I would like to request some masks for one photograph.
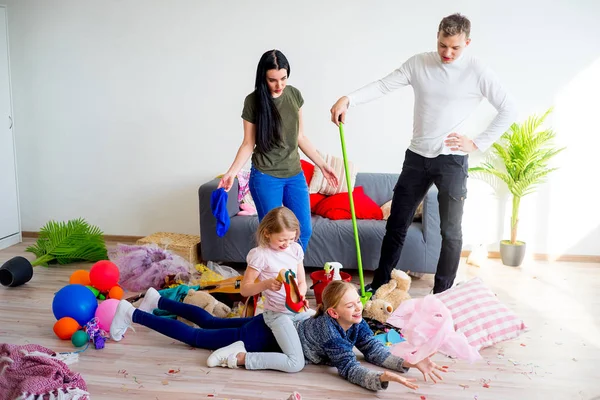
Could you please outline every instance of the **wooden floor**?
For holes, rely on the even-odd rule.
[[[295,389],[306,399],[443,399],[447,400],[522,399],[600,399],[600,264],[532,262],[520,268],[505,267],[497,260],[486,260],[486,264],[480,268],[461,264],[458,281],[479,275],[497,294],[500,299],[524,319],[530,330],[519,338],[482,351],[484,361],[473,364],[452,360],[439,355],[434,358],[441,364],[451,366],[442,384],[420,383],[420,388],[414,392],[399,385],[390,385],[388,390],[375,393],[349,383],[338,376],[334,368],[310,365],[297,375],[271,371],[252,371],[218,368],[208,369],[205,365],[209,351],[190,348],[140,326],[120,343],[109,342],[103,350],[89,349],[80,354],[80,361],[70,367],[83,375],[93,399],[286,399]],[[89,263],[64,267],[36,268],[33,279],[26,285],[16,288],[0,287],[0,342],[15,344],[36,343],[60,352],[74,350],[70,342],[57,339],[51,330],[55,321],[51,309],[53,294],[67,283],[71,272],[82,267],[90,269]],[[34,258],[23,250],[32,240],[0,251],[0,264],[16,255]],[[431,291],[433,277],[428,276],[413,282],[412,297],[423,296]],[[413,370],[410,375],[419,377]]]

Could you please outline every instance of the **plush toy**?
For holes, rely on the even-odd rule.
[[[382,323],[385,323],[392,313],[393,311],[392,305],[388,302],[382,299],[374,299],[367,302],[363,310],[363,317],[366,318],[375,320]]]
[[[218,301],[209,293],[202,291],[197,291],[190,288],[187,294],[183,301],[183,303],[195,305],[202,308],[211,314],[220,318],[226,318],[231,311],[230,307]],[[196,326],[191,322],[178,316],[178,320],[179,320],[191,326]]]
[[[403,301],[411,298],[408,292],[411,284],[411,278],[406,272],[396,269],[394,269],[391,274],[391,280],[387,283],[378,288],[373,297],[375,299],[383,300],[391,304],[393,310],[396,310]]]

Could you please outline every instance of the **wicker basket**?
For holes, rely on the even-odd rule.
[[[181,234],[164,232],[158,232],[138,240],[137,240],[136,244],[141,245],[153,243],[174,253],[179,255],[194,265],[198,264],[200,260],[199,253],[200,236],[196,235]]]

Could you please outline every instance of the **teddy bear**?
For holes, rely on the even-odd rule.
[[[382,299],[374,299],[368,301],[365,305],[363,311],[363,317],[367,319],[371,319],[383,323],[385,323],[392,313],[393,311],[392,305],[388,302]]]
[[[216,317],[225,318],[231,311],[230,307],[214,298],[211,294],[203,291],[197,291],[193,289],[189,289],[182,303],[191,304],[200,307]],[[178,317],[179,320],[190,326],[196,326],[195,324],[181,317]]]
[[[383,300],[391,304],[393,310],[396,310],[403,301],[411,298],[408,292],[411,284],[411,278],[405,271],[394,269],[391,274],[391,280],[377,289],[373,296],[373,299]]]

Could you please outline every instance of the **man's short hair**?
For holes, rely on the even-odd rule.
[[[445,37],[458,35],[464,33],[466,38],[469,38],[470,34],[471,25],[470,20],[466,17],[458,13],[456,13],[446,17],[442,19],[439,25],[438,32],[442,34]]]

